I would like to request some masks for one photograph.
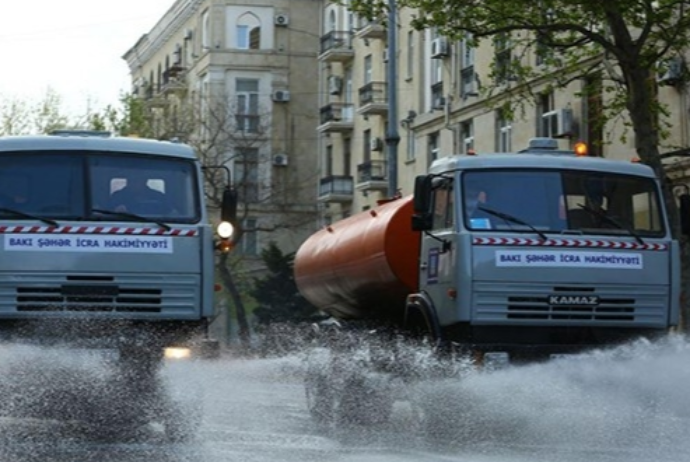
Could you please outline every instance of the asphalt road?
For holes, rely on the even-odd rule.
[[[166,399],[183,409],[178,421],[185,426],[199,419],[200,434],[190,441],[170,442],[164,438],[161,424],[153,420],[123,434],[117,424],[120,415],[143,414],[146,403],[131,396],[104,357],[76,352],[9,347],[0,348],[0,387],[5,417],[0,418],[0,461],[7,462],[269,462],[387,462],[422,461],[491,462],[690,462],[690,402],[687,385],[690,381],[690,345],[684,339],[655,345],[643,343],[607,353],[468,377],[462,384],[454,382],[426,384],[415,391],[439,404],[438,410],[449,416],[442,443],[423,434],[413,407],[399,402],[390,425],[377,428],[322,428],[311,421],[306,409],[302,384],[304,364],[300,355],[269,359],[241,359],[229,355],[217,361],[167,362],[161,376]],[[457,419],[457,406],[469,397],[474,404],[473,417]],[[458,443],[469,429],[481,435],[474,443]],[[77,422],[86,416],[87,424]]]

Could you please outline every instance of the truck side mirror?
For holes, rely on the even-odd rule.
[[[433,224],[433,216],[431,212],[432,192],[432,176],[428,175],[420,175],[415,178],[413,204],[412,227],[413,231],[423,231],[431,229]]]
[[[685,235],[690,235],[690,194],[684,193],[679,196],[679,205],[680,223],[681,233]]]
[[[235,223],[237,215],[237,194],[235,190],[230,188],[231,187],[227,187],[223,192],[221,207],[221,221],[231,223]]]

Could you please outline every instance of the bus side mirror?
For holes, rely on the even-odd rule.
[[[223,192],[221,207],[221,221],[225,222],[234,223],[236,222],[237,212],[237,194],[235,190],[227,187]]]
[[[690,235],[690,194],[684,193],[679,196],[679,205],[680,223],[681,233],[684,235]]]
[[[431,229],[433,225],[433,216],[431,212],[432,192],[432,176],[428,175],[419,175],[415,179],[413,202],[412,231],[423,231]]]

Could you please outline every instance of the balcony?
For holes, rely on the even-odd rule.
[[[318,201],[323,202],[336,202],[340,203],[351,202],[353,199],[354,191],[353,176],[337,175],[331,175],[320,179]]]
[[[352,45],[352,34],[348,31],[331,31],[321,37],[320,42],[320,49],[319,60],[326,62],[346,62],[354,58],[354,51]]]
[[[386,29],[379,21],[375,20],[371,21],[363,20],[361,24],[359,29],[356,34],[356,37],[363,39],[380,39],[385,38],[387,33]]]
[[[320,109],[320,126],[316,129],[320,132],[348,132],[353,130],[354,126],[353,114],[354,112],[353,104],[349,103],[330,103]]]
[[[361,115],[379,115],[386,114],[388,110],[387,91],[386,93],[387,84],[384,82],[371,82],[359,88],[359,106],[357,113]]]
[[[185,93],[188,89],[188,86],[186,78],[186,69],[180,66],[174,66],[163,72],[163,82],[161,88],[161,93],[166,94],[176,94],[180,95]]]
[[[358,173],[356,189],[361,191],[380,190],[387,190],[388,186],[386,171],[386,162],[383,160],[369,160],[357,166]]]

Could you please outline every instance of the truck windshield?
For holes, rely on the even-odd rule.
[[[465,227],[472,230],[496,230],[526,232],[594,234],[653,236],[662,236],[665,231],[656,183],[649,178],[608,173],[572,170],[564,171],[542,170],[479,170],[465,172],[462,178]],[[485,212],[487,208],[505,215],[514,217],[525,224]]]
[[[152,156],[86,151],[63,151],[57,152],[23,151],[0,154],[0,220],[25,220],[31,217],[42,220],[77,220],[142,221],[142,217],[153,221],[169,223],[193,223],[199,221],[200,211],[195,165],[191,161]],[[106,217],[93,209],[120,212]]]

